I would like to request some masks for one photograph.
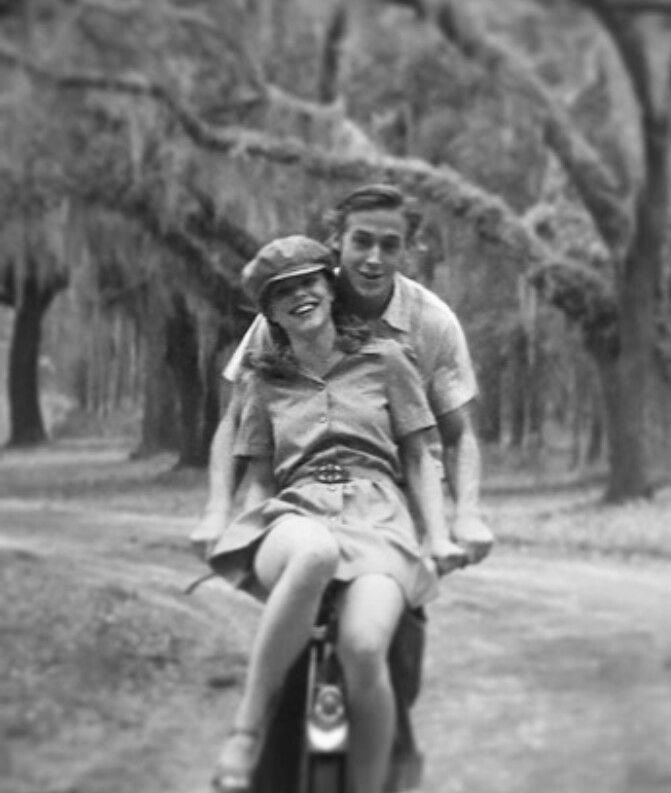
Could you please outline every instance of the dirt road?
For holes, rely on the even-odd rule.
[[[105,511],[84,505],[0,499],[1,676],[0,715],[6,739],[0,761],[0,791],[11,793],[206,793],[209,771],[234,703],[257,611],[248,601],[214,582],[187,598],[181,591],[202,570],[186,548],[187,519]],[[438,793],[667,793],[671,790],[671,565],[651,561],[627,562],[603,558],[587,560],[503,548],[478,568],[454,575],[445,582],[441,598],[430,607],[430,633],[423,694],[415,716],[427,762],[424,790]]]

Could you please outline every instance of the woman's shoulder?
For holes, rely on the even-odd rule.
[[[411,346],[390,338],[371,337],[362,348],[362,352],[366,354],[379,356],[386,363],[396,367],[401,367],[406,368],[409,362],[415,367],[417,364],[416,356]]]

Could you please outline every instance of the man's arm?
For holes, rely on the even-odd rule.
[[[443,574],[464,566],[467,559],[463,549],[450,540],[444,513],[443,498],[440,475],[429,449],[428,434],[427,430],[419,430],[403,437],[399,442],[400,454],[408,495],[428,540],[430,554],[435,561],[438,573]]]
[[[205,556],[225,527],[230,515],[236,486],[240,476],[241,461],[233,455],[233,450],[242,412],[242,395],[243,387],[236,382],[232,388],[231,397],[226,411],[214,435],[210,450],[209,473],[209,496],[202,518],[189,537],[198,555]]]
[[[474,429],[469,405],[465,405],[436,417],[444,451],[444,466],[447,479],[455,504],[455,519],[451,534],[453,539],[464,546],[472,563],[480,562],[491,550],[494,539],[490,530],[481,520],[479,510],[479,494],[481,478],[481,457],[478,443]]]
[[[209,474],[209,497],[202,518],[190,536],[196,553],[201,556],[205,556],[226,526],[231,514],[237,487],[241,482],[245,465],[243,460],[234,456],[233,451],[240,423],[244,401],[244,378],[242,371],[244,358],[247,353],[260,347],[263,343],[266,325],[263,315],[257,315],[231,357],[223,373],[224,379],[230,384],[231,390],[227,409],[217,428],[210,447]]]

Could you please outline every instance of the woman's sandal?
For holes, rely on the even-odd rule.
[[[248,793],[251,788],[253,775],[256,768],[262,747],[262,735],[258,730],[233,727],[223,748],[212,779],[212,789],[218,793]]]

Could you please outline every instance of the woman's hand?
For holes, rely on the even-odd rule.
[[[430,549],[430,555],[435,567],[437,575],[442,576],[467,565],[469,561],[467,553],[458,545],[446,537],[431,540]]]

